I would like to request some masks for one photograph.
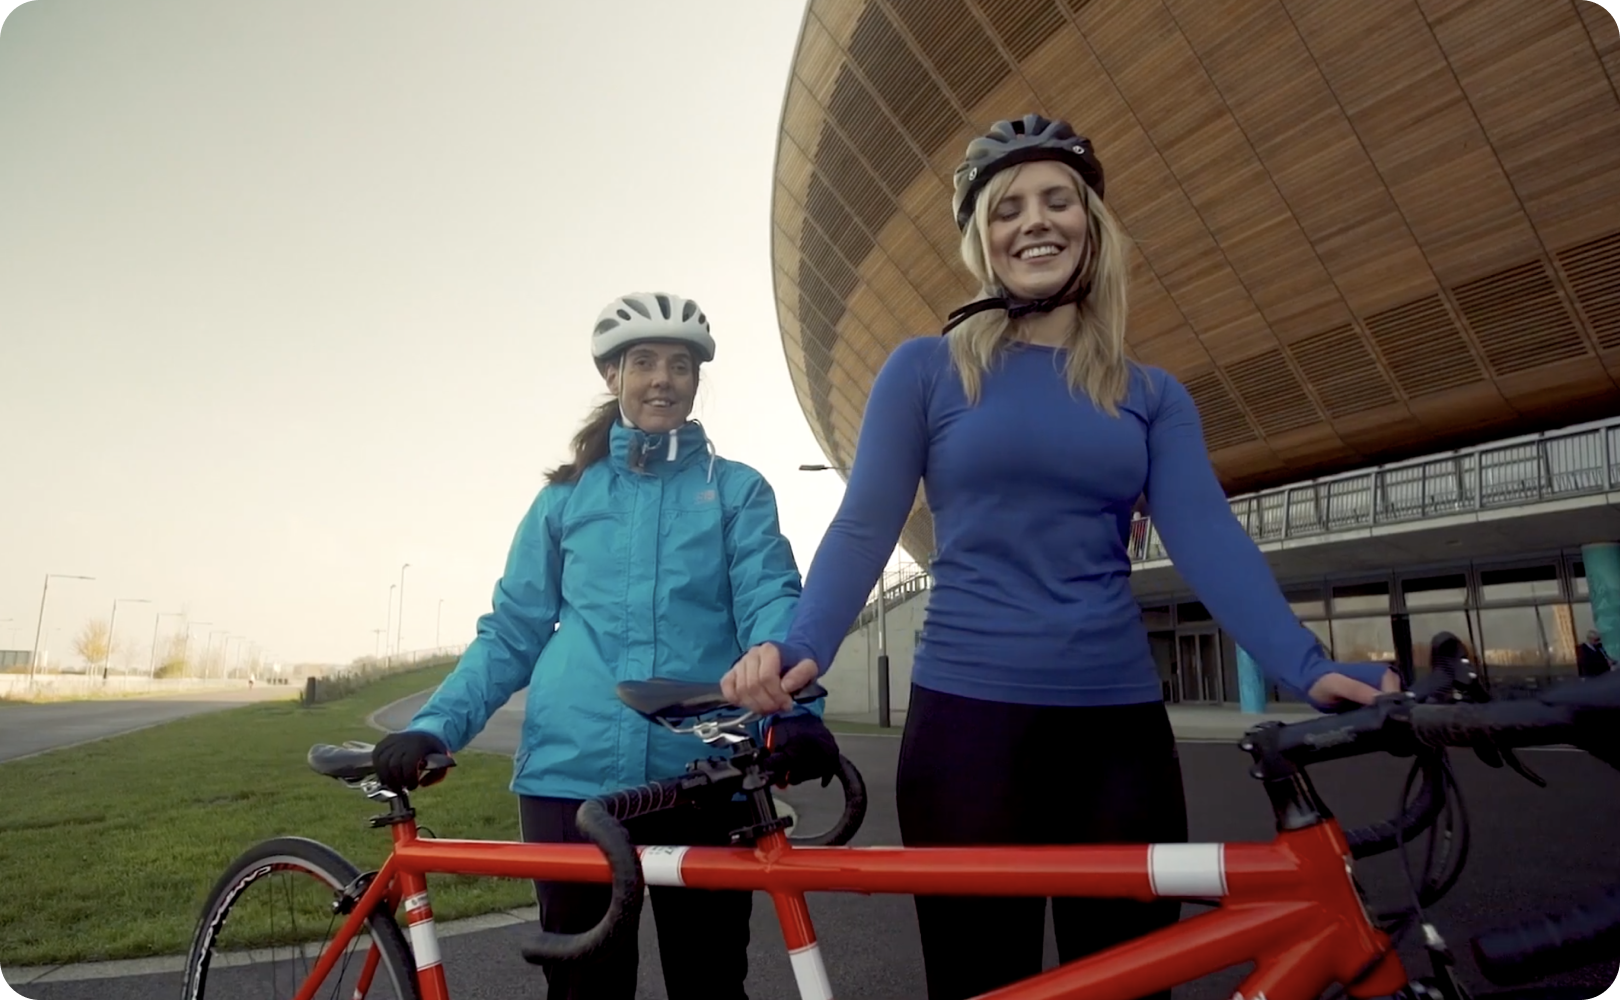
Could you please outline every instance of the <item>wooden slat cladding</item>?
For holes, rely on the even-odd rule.
[[[1052,0],[1004,0],[1004,2],[978,2],[977,5],[1014,59],[1023,60],[1033,53],[1040,45],[1064,24],[1063,16]]]
[[[1236,445],[1258,440],[1259,436],[1235,400],[1216,373],[1211,372],[1185,381],[1185,386],[1200,412],[1207,448],[1212,452]]]
[[[1558,262],[1568,279],[1578,303],[1592,329],[1601,350],[1620,350],[1620,231],[1607,236],[1561,251],[1558,255]]]
[[[1273,349],[1262,354],[1226,365],[1224,369],[1243,404],[1254,417],[1262,433],[1269,436],[1281,434],[1320,422],[1323,416],[1298,381],[1280,349]]]
[[[1589,352],[1542,262],[1537,260],[1460,286],[1452,290],[1460,311],[1478,340],[1488,363],[1496,375],[1513,374],[1580,356]]]
[[[974,108],[1011,69],[962,0],[884,0],[922,50],[925,57],[961,108]]]
[[[1439,295],[1435,295],[1365,318],[1366,327],[1404,394],[1412,398],[1430,396],[1448,389],[1485,379],[1464,339]]]
[[[772,219],[773,274],[792,380],[819,439],[844,453],[852,445],[872,376],[898,342],[929,331],[974,293],[949,213],[950,176],[967,141],[992,120],[1038,111],[1066,118],[1095,142],[1109,177],[1108,202],[1132,239],[1130,352],[1184,380],[1199,407],[1216,472],[1228,487],[1258,488],[1408,455],[1442,439],[1446,448],[1558,425],[1620,395],[1620,36],[1607,15],[1581,0],[1220,0],[812,0],[784,102]],[[923,545],[915,518],[906,527],[906,545]]]
[[[1398,401],[1395,393],[1377,364],[1362,335],[1350,324],[1299,341],[1289,347],[1289,352],[1311,384],[1329,417],[1339,419],[1393,404]]]

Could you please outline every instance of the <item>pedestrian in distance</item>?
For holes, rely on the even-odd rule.
[[[713,683],[751,646],[785,638],[802,584],[770,485],[755,469],[718,456],[701,425],[691,418],[702,366],[716,356],[710,324],[698,304],[675,294],[623,295],[603,309],[591,334],[591,354],[610,394],[573,439],[573,458],[553,471],[519,524],[491,606],[458,664],[403,731],[385,736],[374,751],[379,779],[392,788],[415,788],[426,757],[467,747],[502,704],[527,687],[522,733],[510,789],[518,796],[522,838],[531,842],[585,842],[573,819],[584,799],[684,773],[687,762],[706,754],[700,741],[649,722],[616,698],[618,682],[654,678]],[[657,886],[650,892],[666,989],[671,1000],[744,1000],[752,893]],[[754,735],[773,750],[765,765],[777,780],[794,783],[837,773],[839,752],[816,703],[769,712]],[[639,959],[636,927],[631,926],[586,959],[544,964],[550,1000],[630,1000],[635,996]],[[751,821],[744,802],[732,801],[632,820],[626,828],[639,844],[723,846]],[[541,926],[554,933],[581,933],[599,922],[610,904],[607,884],[536,882]]]
[[[1320,708],[1369,702],[1400,684],[1386,664],[1333,662],[1292,613],[1260,551],[1233,516],[1209,460],[1196,405],[1174,376],[1126,356],[1129,242],[1105,200],[1104,171],[1093,143],[1062,121],[1029,115],[997,123],[970,143],[955,176],[953,206],[963,261],[981,285],[980,297],[952,313],[943,335],[905,340],[886,360],[871,390],[844,499],[814,558],[788,638],[752,647],[721,682],[729,697],[759,711],[781,710],[793,692],[825,672],[896,544],[921,482],[936,526],[932,590],[914,664],[895,792],[906,846],[1185,842],[1188,830],[1181,769],[1155,662],[1130,582],[1131,514],[1140,498],[1181,576],[1231,635],[1278,684]],[[1045,899],[918,897],[915,901],[930,1000],[973,997],[1038,973],[1042,963]],[[1179,901],[1056,899],[1052,907],[1059,960],[1069,962],[1176,922]]]

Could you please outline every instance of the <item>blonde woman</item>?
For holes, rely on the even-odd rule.
[[[1324,709],[1399,688],[1386,664],[1335,664],[1293,616],[1260,552],[1233,517],[1207,457],[1198,411],[1181,383],[1161,369],[1134,364],[1125,355],[1129,242],[1104,201],[1104,174],[1091,143],[1064,123],[1033,115],[998,123],[970,144],[956,175],[954,205],[964,261],[982,285],[982,298],[953,313],[945,336],[910,339],[892,352],[872,389],[845,498],[817,553],[785,643],[755,646],[722,682],[731,698],[763,712],[786,709],[791,692],[826,670],[895,545],[921,481],[937,528],[932,592],[916,658],[896,784],[902,839],[907,846],[1185,841],[1187,824],[1179,760],[1141,614],[1129,586],[1128,524],[1142,497],[1176,566],[1214,616],[1274,679]],[[1045,900],[919,897],[916,902],[930,1000],[973,997],[1039,972],[1042,962]],[[1177,901],[1057,899],[1052,908],[1059,959],[1070,961],[1177,921]]]

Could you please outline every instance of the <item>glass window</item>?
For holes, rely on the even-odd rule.
[[[1560,597],[1556,565],[1537,566],[1480,571],[1481,600],[1486,603],[1540,599],[1555,599]]]
[[[1556,673],[1574,673],[1577,656],[1576,647],[1584,638],[1586,629],[1590,628],[1591,614],[1589,604],[1571,605],[1561,603],[1544,606],[1540,609],[1549,645],[1549,664]],[[1584,610],[1587,624],[1583,626],[1580,619]]]
[[[1332,636],[1328,620],[1323,619],[1307,619],[1302,622],[1317,638],[1323,649],[1331,658],[1333,655]]]
[[[1177,606],[1176,611],[1177,621],[1184,624],[1188,623],[1212,621],[1212,616],[1205,606],[1199,602],[1189,602]]]
[[[1386,615],[1352,618],[1337,618],[1332,621],[1332,649],[1335,659],[1342,662],[1372,661],[1377,662],[1395,662],[1391,621]]]
[[[1461,610],[1414,613],[1408,616],[1412,642],[1413,668],[1416,676],[1423,676],[1430,668],[1429,658],[1433,637],[1440,632],[1449,632],[1464,640],[1471,649],[1478,650],[1477,631],[1469,613]]]
[[[1405,606],[1409,609],[1455,606],[1464,606],[1467,602],[1467,580],[1465,574],[1458,573],[1404,580],[1401,584]]]
[[[1587,580],[1584,571],[1584,562],[1577,560],[1572,563],[1572,587],[1574,595],[1578,597],[1588,597]]]
[[[1143,623],[1145,628],[1151,631],[1173,629],[1173,619],[1170,606],[1144,607],[1142,611]]]
[[[1586,633],[1595,628],[1595,621],[1590,602],[1579,602],[1571,606],[1573,621],[1575,640],[1577,644],[1585,639]]]
[[[1540,686],[1561,676],[1573,673],[1575,616],[1567,605],[1545,605],[1538,607],[1489,608],[1480,611],[1482,657],[1492,687]]]
[[[1306,586],[1285,589],[1285,597],[1297,618],[1318,618],[1326,615],[1326,603],[1323,598],[1321,586]]]
[[[1387,582],[1379,581],[1371,583],[1341,585],[1333,587],[1332,600],[1334,614],[1342,614],[1375,611],[1387,612],[1389,608],[1389,590]]]

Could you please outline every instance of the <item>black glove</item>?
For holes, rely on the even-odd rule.
[[[410,729],[385,735],[374,747],[373,760],[378,780],[386,787],[396,791],[417,789],[422,767],[429,754],[448,754],[448,748],[435,736],[424,731]]]
[[[769,727],[766,737],[767,752],[761,765],[779,787],[820,778],[824,788],[841,769],[839,748],[832,734],[818,716],[811,714],[799,714],[776,719]]]

